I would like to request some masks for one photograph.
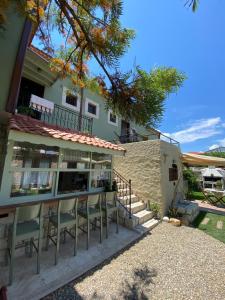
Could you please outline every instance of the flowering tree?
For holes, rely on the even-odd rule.
[[[135,35],[133,30],[121,27],[120,19],[122,12],[122,0],[16,0],[17,9],[31,19],[37,29],[36,36],[42,44],[42,49],[52,56],[50,66],[53,72],[58,72],[62,78],[69,76],[76,87],[93,89],[103,95],[106,100],[106,107],[111,108],[118,114],[128,119],[133,120],[140,124],[147,125],[155,125],[160,119],[163,113],[164,101],[168,94],[176,91],[183,83],[185,76],[173,68],[161,68],[155,69],[148,73],[138,68],[125,74],[119,71],[119,61],[130,45],[131,41]],[[91,75],[88,68],[88,60],[95,60],[101,68],[101,75],[95,76]],[[5,22],[4,12],[12,0],[1,0],[0,5],[0,24]],[[57,41],[60,40],[61,46],[54,45],[54,38],[57,32]]]

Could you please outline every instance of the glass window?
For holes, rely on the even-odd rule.
[[[58,192],[60,194],[70,193],[79,192],[83,192],[88,190],[89,174],[89,172],[61,172],[59,173]]]
[[[111,176],[111,172],[107,171],[99,170],[94,170],[96,171],[91,171],[91,187],[94,188],[100,188],[104,187],[109,183],[110,183]]]
[[[110,155],[98,153],[92,153],[92,169],[111,169],[111,164],[112,156]]]
[[[93,103],[88,103],[88,112],[94,115],[98,114],[97,113],[97,109],[96,105],[92,104]]]
[[[51,193],[52,191],[54,172],[49,172],[29,171],[24,171],[20,172],[14,172],[13,175],[13,180],[11,190],[11,197],[42,194]]]
[[[12,167],[27,168],[57,168],[58,158],[58,149],[55,147],[49,147],[42,145],[36,145],[28,143],[15,142],[13,149],[13,156],[11,164]]]
[[[117,118],[116,115],[110,112],[110,122],[115,123],[117,122]]]
[[[78,97],[75,95],[71,94],[67,94],[66,97],[66,103],[76,107],[78,106]]]
[[[72,150],[64,150],[63,153],[63,157],[62,161],[60,165],[60,168],[69,169],[90,169],[90,154],[91,153],[87,152]]]

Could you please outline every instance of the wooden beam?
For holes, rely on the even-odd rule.
[[[32,31],[32,22],[28,19],[26,19],[24,25],[22,34],[18,49],[11,80],[11,85],[10,83],[8,98],[5,109],[7,112],[14,113],[17,105],[18,98],[21,79],[22,72],[26,50],[30,40],[30,38]]]

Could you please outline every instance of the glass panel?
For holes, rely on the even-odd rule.
[[[92,114],[96,115],[96,109],[97,111],[96,105],[92,104],[93,103],[88,103],[88,112]]]
[[[88,190],[88,186],[89,172],[61,172],[59,173],[58,192],[60,194],[70,193],[79,192],[83,192]]]
[[[89,152],[85,152],[73,150],[64,150],[63,155],[62,163],[60,164],[60,168],[69,169],[90,169],[90,154]]]
[[[117,118],[115,114],[110,113],[110,122],[115,123],[116,123],[116,118]]]
[[[76,95],[70,94],[69,93],[66,97],[66,103],[67,103],[73,106],[77,107],[77,99],[78,99]]]
[[[91,187],[93,188],[97,188],[104,187],[109,183],[110,183],[111,176],[111,172],[107,171],[97,170],[95,171],[91,171]]]
[[[49,147],[42,145],[34,145],[34,144],[18,142],[14,144],[13,151],[13,156],[11,164],[12,167],[29,168],[57,168],[58,159],[58,155],[59,153],[57,148],[55,147]]]
[[[11,197],[16,197],[20,196],[33,195],[51,193],[52,191],[54,172],[48,172],[28,171],[24,171],[20,172],[14,172],[13,175],[13,181],[11,191]]]
[[[92,169],[111,169],[111,163],[112,157],[113,156],[104,154],[98,153],[92,153]]]

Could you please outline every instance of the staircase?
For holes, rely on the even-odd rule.
[[[146,209],[146,204],[138,199],[137,195],[132,191],[131,180],[127,180],[120,174],[115,170],[113,170],[113,178],[117,185],[117,198],[120,205],[119,214],[121,223],[128,227],[136,230],[141,233],[147,232],[154,228],[160,221],[154,218],[154,213]]]

